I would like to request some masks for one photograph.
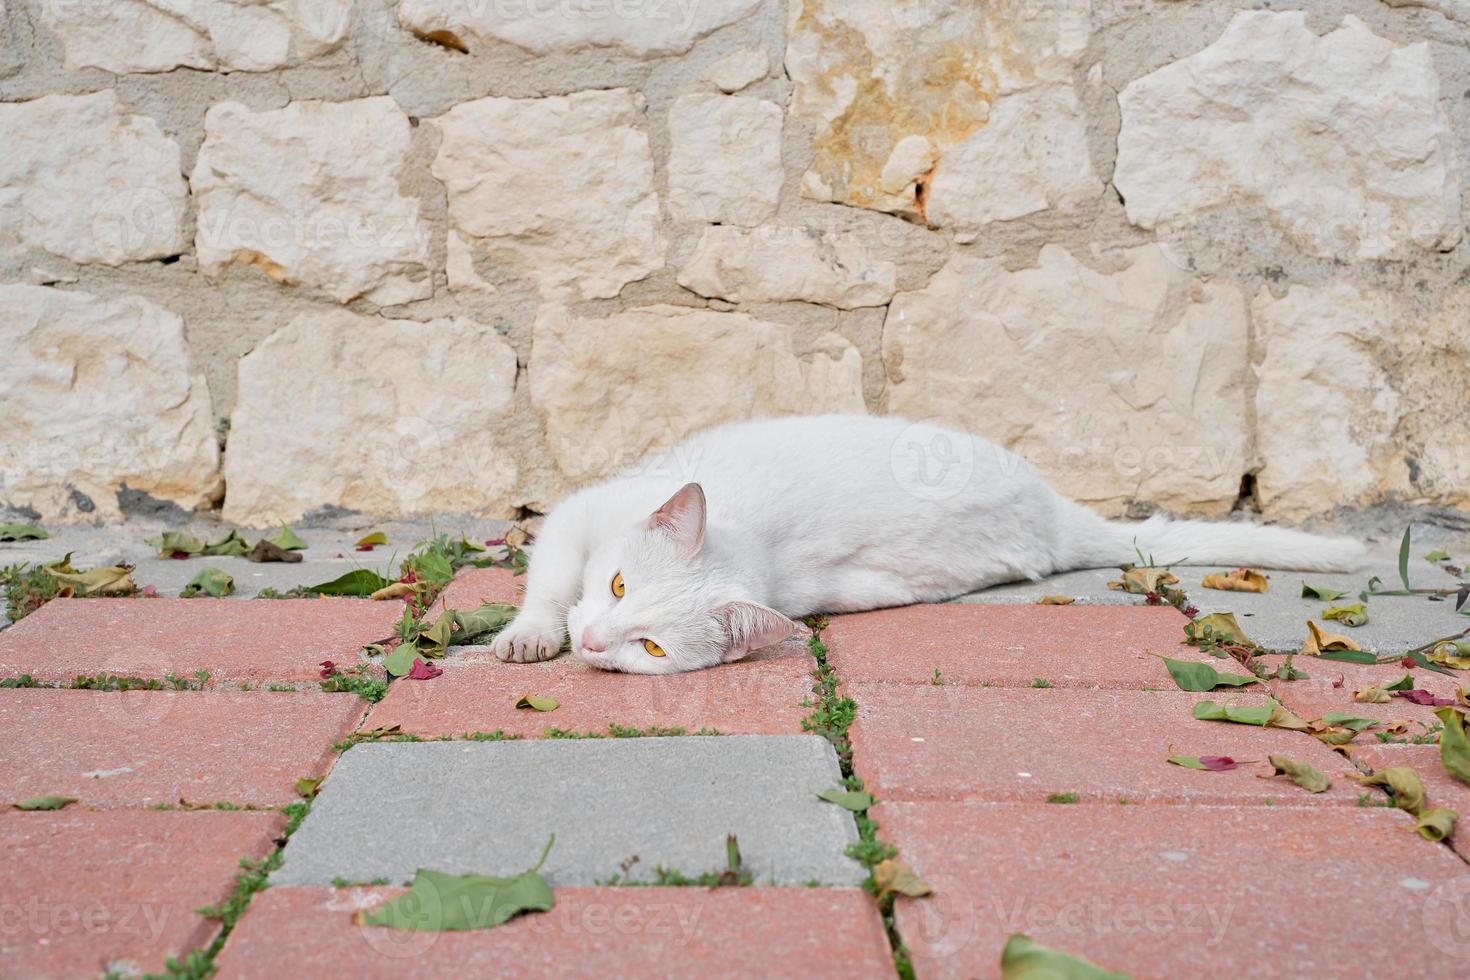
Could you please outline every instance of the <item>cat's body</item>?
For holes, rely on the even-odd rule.
[[[535,544],[522,611],[496,641],[501,660],[538,661],[556,655],[570,632],[573,651],[595,666],[632,672],[667,673],[729,661],[791,634],[795,617],[943,600],[988,586],[1080,568],[1113,566],[1150,553],[1160,561],[1260,565],[1318,570],[1349,569],[1361,558],[1358,543],[1258,525],[1154,520],[1132,525],[1110,522],[1056,493],[1020,458],[977,437],[890,417],[820,416],[735,423],[695,436],[663,458],[662,472],[623,477],[579,491],[551,512]]]

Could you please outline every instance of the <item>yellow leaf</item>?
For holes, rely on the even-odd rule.
[[[1167,569],[1140,567],[1125,571],[1121,580],[1109,582],[1108,588],[1125,591],[1132,594],[1145,594],[1157,592],[1161,586],[1173,585],[1179,582],[1179,578]]]
[[[898,893],[910,897],[918,897],[930,895],[932,890],[911,868],[892,859],[886,859],[873,867],[872,872],[875,885],[877,889],[877,897],[880,901],[889,894]]]
[[[413,594],[415,590],[413,585],[401,582],[395,582],[372,593],[370,599],[381,601],[386,600],[399,599]]]
[[[1351,696],[1353,701],[1364,703],[1389,703],[1392,699],[1392,694],[1378,685],[1373,685],[1365,689],[1352,691]]]
[[[1326,651],[1357,651],[1361,648],[1350,638],[1343,635],[1323,632],[1314,622],[1308,621],[1309,635],[1301,650],[1299,655],[1314,656]]]
[[[1205,576],[1202,581],[1202,587],[1211,589],[1257,593],[1267,593],[1269,584],[1267,576],[1257,569],[1241,568],[1229,573],[1216,573]]]
[[[1048,595],[1039,600],[1039,604],[1048,605],[1069,605],[1075,602],[1075,598],[1061,595]]]
[[[1439,644],[1425,656],[1427,660],[1439,665],[1457,669],[1470,669],[1470,655],[1463,654],[1459,648],[1463,645],[1452,642],[1444,642]]]

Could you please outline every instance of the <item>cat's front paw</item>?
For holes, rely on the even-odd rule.
[[[532,620],[524,622],[518,617],[502,630],[495,640],[492,647],[495,655],[501,661],[528,663],[550,660],[559,653],[566,639],[565,629],[558,623],[539,622]]]

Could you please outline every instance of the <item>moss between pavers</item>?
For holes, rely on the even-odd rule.
[[[805,621],[811,630],[809,649],[815,662],[813,692],[815,699],[804,699],[801,706],[813,709],[802,723],[803,729],[822,736],[832,745],[837,755],[842,775],[842,786],[847,790],[864,791],[864,782],[856,773],[848,731],[856,717],[857,705],[852,698],[839,695],[840,680],[828,662],[828,648],[821,639],[828,622],[824,617],[810,617]],[[864,810],[854,813],[860,841],[847,847],[844,853],[869,871],[862,888],[875,898],[878,892],[872,869],[883,860],[898,857],[897,847],[877,839],[878,824]],[[898,931],[893,911],[894,896],[889,894],[877,902],[892,952],[895,970],[903,980],[915,980],[909,951]]]

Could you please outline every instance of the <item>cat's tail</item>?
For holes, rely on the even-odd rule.
[[[1327,572],[1350,571],[1361,566],[1367,550],[1361,542],[1347,538],[1319,536],[1286,528],[1251,523],[1177,520],[1156,516],[1140,523],[1109,522],[1086,510],[1078,522],[1081,533],[1075,567],[1106,567],[1128,562],[1163,565],[1179,564],[1245,566]]]

